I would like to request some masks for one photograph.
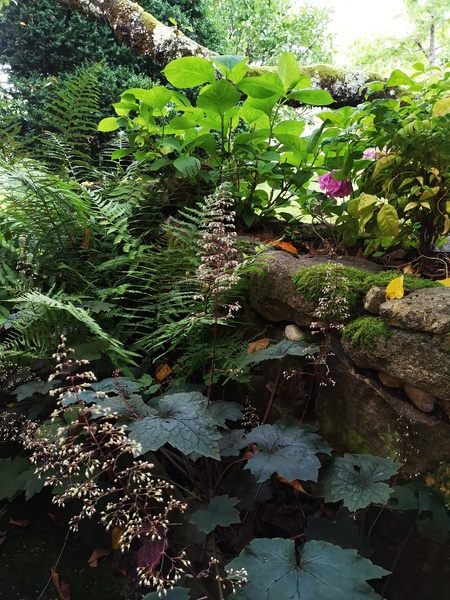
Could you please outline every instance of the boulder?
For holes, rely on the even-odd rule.
[[[403,329],[420,331],[428,333],[441,334],[445,334],[450,332],[450,288],[444,287],[440,288],[434,288],[415,290],[403,298],[382,303],[379,308],[379,313],[385,321],[389,325]]]
[[[328,263],[336,263],[377,273],[381,270],[380,266],[365,259],[354,257],[333,257],[325,256],[295,257],[281,250],[269,249],[262,257],[263,264],[259,271],[251,275],[250,300],[252,308],[262,316],[271,321],[288,321],[300,326],[309,326],[312,320],[316,304],[305,299],[294,286],[292,278],[297,271],[303,268],[309,268]]]
[[[445,401],[446,407],[450,401],[450,387],[448,383],[450,379],[450,355],[449,340],[447,336],[440,336],[404,330],[396,328],[391,328],[390,335],[374,337],[369,345],[353,344],[347,339],[341,340],[344,351],[357,367],[385,372],[413,386],[430,393]]]
[[[330,377],[334,382],[317,386],[316,412],[320,427],[320,433],[332,443],[340,441],[342,449],[356,453],[369,453],[381,456],[390,456],[405,464],[402,474],[409,476],[425,475],[429,471],[433,471],[450,456],[450,425],[433,416],[423,413],[402,397],[402,393],[387,388],[376,381],[371,372],[359,372],[348,357],[343,352],[337,339],[332,342],[333,355],[328,358],[327,363]]]

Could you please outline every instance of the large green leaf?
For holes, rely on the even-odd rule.
[[[279,60],[278,67],[278,73],[283,83],[285,93],[286,92],[293,88],[301,78],[302,74],[297,60],[293,54],[289,52],[283,52]]]
[[[223,79],[206,88],[198,97],[197,102],[197,106],[207,111],[210,111],[222,116],[239,102],[241,97],[239,93],[229,81]]]
[[[248,70],[247,62],[249,58],[237,55],[222,55],[211,57],[211,61],[218,66],[219,69],[225,78],[230,80],[236,83],[242,79]]]
[[[29,462],[27,458],[19,456],[16,456],[14,459],[8,458],[0,462],[0,500],[5,499],[12,499],[15,495],[15,494],[23,489],[24,482],[20,481],[20,477],[29,467]]]
[[[208,399],[198,392],[190,392],[188,393],[177,393],[165,396],[151,404],[158,414],[134,421],[129,426],[131,439],[138,443],[141,448],[135,453],[140,455],[150,451],[155,451],[167,443],[186,454],[195,452],[201,455],[219,459],[219,452],[218,441],[220,434],[217,429],[215,418],[208,412]]]
[[[192,177],[196,175],[200,171],[201,167],[200,160],[195,157],[189,156],[181,156],[174,160],[173,164],[176,169],[185,177]]]
[[[402,464],[390,458],[383,458],[370,455],[344,454],[344,457],[334,458],[326,471],[320,485],[320,489],[327,502],[334,502],[342,500],[345,506],[352,512],[366,507],[372,503],[385,504],[394,490],[384,482],[397,473]]]
[[[386,236],[394,236],[398,235],[399,231],[399,218],[396,210],[393,206],[388,204],[384,204],[378,213],[377,218],[377,223],[381,233]]]
[[[143,597],[142,600],[161,600],[162,598],[165,600],[190,600],[191,597],[188,589],[185,588],[175,587],[171,589],[164,590],[163,595],[159,592],[152,592]]]
[[[181,88],[189,88],[198,86],[208,82],[212,84],[215,80],[215,74],[213,64],[204,58],[198,57],[181,57],[170,62],[163,71],[164,74],[170,83],[176,87]]]
[[[245,441],[249,444],[256,444],[258,452],[248,461],[245,468],[250,470],[255,476],[259,483],[269,479],[273,473],[277,473],[281,476],[290,481],[297,479],[317,481],[318,472],[321,465],[316,453],[323,453],[330,454],[330,447],[316,434],[292,425],[287,425],[282,422],[277,422],[273,425],[260,425],[247,434]]]
[[[386,87],[392,87],[402,85],[413,85],[414,81],[406,74],[402,71],[396,68],[391,74],[386,84]]]
[[[239,82],[238,88],[249,96],[258,99],[263,99],[270,98],[277,95],[279,97],[284,96],[284,88],[282,80],[277,74],[269,72],[261,76],[247,78]]]
[[[330,93],[324,90],[314,89],[306,89],[293,92],[288,95],[288,99],[294,99],[299,101],[305,104],[316,106],[326,106],[332,104],[334,100]]]
[[[207,507],[193,512],[188,521],[194,524],[203,532],[207,534],[211,532],[218,526],[227,527],[233,523],[240,523],[239,511],[235,507],[239,500],[238,498],[231,498],[227,495],[215,496],[209,503]]]
[[[380,596],[367,584],[367,580],[379,578],[389,573],[385,570],[373,564],[368,560],[358,555],[356,550],[346,549],[321,541],[310,541],[305,543],[299,560],[294,541],[277,538],[272,539],[255,539],[232,561],[226,567],[229,574],[244,569],[247,573],[248,582],[239,589],[234,597],[239,600],[381,600]]]
[[[431,488],[423,484],[412,482],[396,486],[396,487],[389,501],[391,507],[398,510],[413,510],[420,511],[420,517],[417,523],[417,528],[423,537],[428,538],[438,543],[445,543],[450,537],[450,515],[441,495]]]
[[[296,342],[285,339],[274,345],[272,345],[265,349],[245,357],[244,362],[245,364],[256,363],[268,360],[281,359],[287,355],[300,356],[308,356],[320,352],[320,347],[313,344],[307,344],[303,342]]]

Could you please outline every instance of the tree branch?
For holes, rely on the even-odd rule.
[[[186,36],[176,27],[170,27],[163,24],[139,5],[129,0],[56,0],[72,10],[82,13],[87,17],[106,24],[110,27],[117,41],[128,46],[134,54],[151,58],[163,67],[172,60],[184,56],[196,56],[209,57],[217,54]],[[345,70],[326,65],[301,67],[304,73],[311,77],[313,85],[329,91],[336,101],[334,106],[355,105],[365,100],[360,90],[364,84],[380,78],[375,74]],[[248,75],[257,75],[271,68],[251,66]]]

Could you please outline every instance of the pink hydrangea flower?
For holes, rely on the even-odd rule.
[[[333,178],[333,173],[338,172],[337,170],[334,170],[319,177],[318,178],[318,182],[321,188],[328,197],[333,198],[342,198],[347,196],[351,194],[353,190],[350,180],[339,180]]]
[[[363,153],[363,157],[361,158],[368,160],[376,160],[379,150],[376,148],[367,148]]]

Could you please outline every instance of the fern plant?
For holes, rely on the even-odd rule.
[[[65,81],[61,87],[57,88],[52,101],[46,110],[47,121],[43,123],[44,134],[40,139],[43,157],[54,167],[58,167],[59,172],[81,182],[87,177],[93,164],[92,141],[97,138],[97,125],[99,114],[99,89],[97,83],[97,73],[102,63],[97,63],[90,67],[80,71],[74,76]]]

